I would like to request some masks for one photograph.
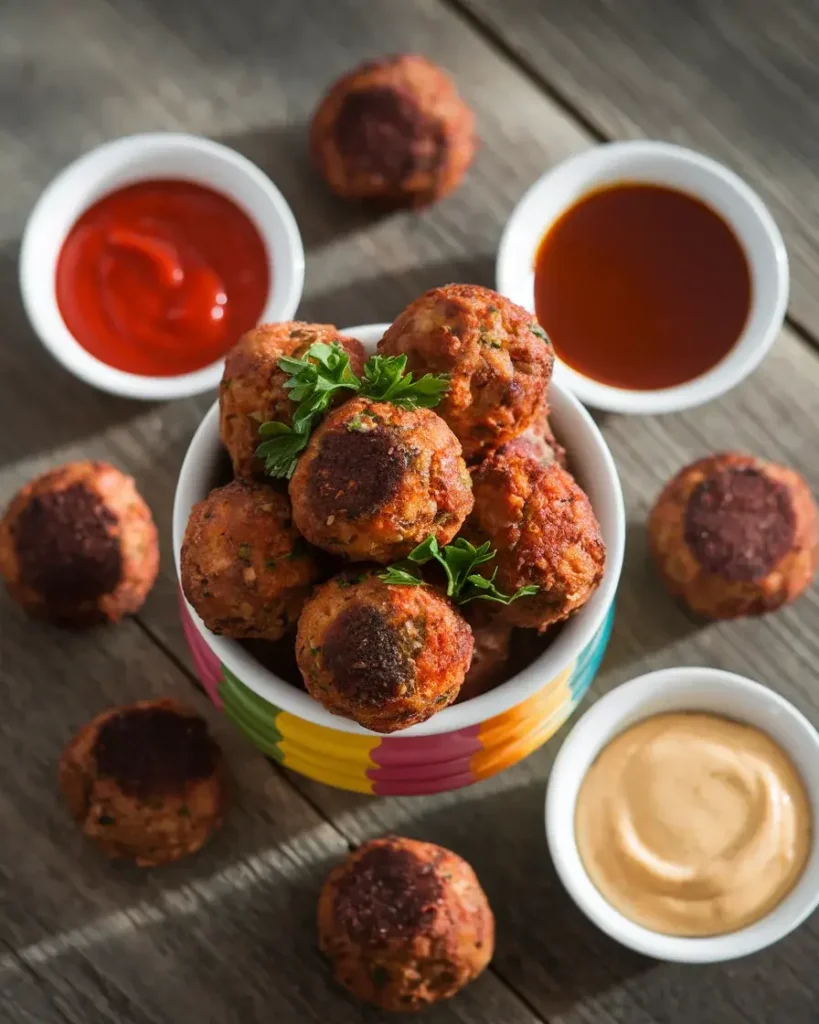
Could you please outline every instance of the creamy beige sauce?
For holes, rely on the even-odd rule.
[[[812,841],[811,812],[804,785],[786,754],[762,731],[708,713],[659,714],[628,729],[602,750],[580,786],[574,822],[578,849],[589,876],[606,900],[632,921],[658,932],[680,936],[708,936],[732,932],[761,918],[788,894],[804,869]]]

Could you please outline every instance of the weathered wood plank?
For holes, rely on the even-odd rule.
[[[344,323],[386,319],[427,286],[455,279],[489,283],[501,224],[524,188],[544,167],[588,144],[587,135],[447,9],[428,0],[398,5],[364,0],[163,4],[156,0],[77,0],[68,11],[58,0],[14,1],[0,13],[0,93],[15,99],[0,106],[0,240],[8,245],[0,270],[0,297],[9,344],[0,346],[0,491],[4,496],[36,470],[81,453],[110,458],[135,475],[156,512],[163,539],[164,573],[140,620],[171,650],[184,657],[176,616],[169,528],[171,491],[182,452],[206,402],[201,400],[151,408],[108,398],[72,382],[34,345],[15,300],[14,243],[34,194],[63,162],[102,138],[155,127],[182,128],[223,138],[261,163],[285,191],[301,222],[309,257],[304,315]],[[116,1019],[129,999],[151,1020],[192,1019],[205,1005],[213,1020],[265,1019],[276,1005],[285,1019],[315,1019],[358,1020],[360,1011],[331,988],[312,950],[312,901],[326,863],[345,849],[340,837],[271,777],[260,759],[231,740],[240,769],[243,809],[225,834],[191,864],[148,876],[106,869],[60,820],[49,765],[67,731],[104,702],[140,692],[143,678],[162,690],[185,691],[178,675],[131,626],[88,640],[56,636],[50,652],[38,628],[14,622],[28,642],[11,663],[1,635],[2,670],[15,682],[6,728],[18,737],[4,769],[0,818],[22,832],[0,856],[5,886],[23,864],[22,887],[6,915],[14,946],[38,960],[36,982],[58,1005],[44,1021]],[[473,790],[434,799],[366,802],[298,781],[351,841],[390,827],[446,843],[473,860],[493,899],[501,923],[496,971],[541,1014],[562,1023],[770,1023],[782,1011],[793,1024],[807,1024],[816,997],[814,921],[778,950],[735,966],[696,972],[648,964],[604,940],[573,908],[549,868],[541,826],[543,780],[554,752],[555,743],[522,766]],[[817,623],[817,596],[764,623],[700,629],[660,594],[643,560],[641,523],[660,482],[685,459],[715,446],[739,445],[791,461],[819,482],[811,441],[811,403],[819,377],[819,362],[788,333],[765,365],[739,393],[692,416],[642,420],[609,419],[604,426],[623,474],[633,528],[615,635],[598,692],[648,666],[704,661],[751,673],[780,687],[817,721],[817,698],[810,685]],[[325,83],[359,59],[409,47],[449,65],[478,114],[484,146],[464,188],[431,211],[374,220],[329,198],[308,169],[303,149],[303,123]],[[535,1018],[489,976],[431,1019],[529,1021]],[[113,928],[110,940],[82,945],[89,918]],[[21,1020],[39,991],[15,975]],[[62,952],[38,945],[58,928],[73,942]],[[47,708],[35,704],[45,684],[58,695]],[[36,750],[22,740],[38,727]]]
[[[315,943],[315,902],[326,870],[347,852],[347,844],[256,751],[251,750],[134,623],[88,635],[58,632],[27,621],[3,598],[0,611],[4,625],[0,706],[0,918],[0,1006],[10,1005],[2,1020],[38,1020],[38,1024],[137,1020],[160,1024],[181,1021],[359,1021],[361,1011],[332,981]],[[83,721],[109,703],[166,693],[194,704],[207,715],[226,752],[235,780],[235,804],[223,830],[197,856],[159,872],[107,863],[75,829],[55,786],[56,761],[66,740]],[[443,1008],[432,1017],[439,1021],[502,1019],[527,1024],[538,1020],[490,973],[455,1009]]]
[[[480,20],[606,138],[653,137],[692,146],[726,162],[752,184],[769,204],[787,240],[792,269],[791,314],[815,337],[819,337],[819,299],[814,284],[819,264],[819,204],[814,179],[819,153],[819,70],[815,58],[819,44],[819,7],[799,0],[746,0],[742,4],[696,0],[635,0],[627,2],[557,0],[541,5],[524,0],[453,0]]]

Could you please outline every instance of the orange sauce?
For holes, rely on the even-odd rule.
[[[727,355],[743,332],[751,305],[751,281],[747,257],[736,235],[722,217],[700,200],[671,188],[640,183],[622,183],[591,192],[562,214],[543,237],[535,260],[535,308],[538,319],[547,332],[560,359],[581,374],[604,384],[635,390],[659,389],[682,384],[708,371]]]

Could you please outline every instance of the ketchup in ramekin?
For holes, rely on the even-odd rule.
[[[71,228],[62,247],[56,267],[56,298],[64,323],[79,344],[99,360],[116,369],[145,376],[173,376],[197,371],[221,358],[242,333],[259,323],[270,289],[269,260],[264,241],[248,215],[227,197],[202,185],[182,180],[141,181],[113,192],[88,208]]]

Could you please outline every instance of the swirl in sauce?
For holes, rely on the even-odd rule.
[[[804,869],[812,841],[811,813],[804,785],[786,754],[763,731],[703,712],[660,714],[627,729],[603,749],[581,783],[574,820],[578,848],[589,877],[608,902],[632,921],[660,933],[679,936],[711,936],[733,932],[762,918],[790,892]]]

